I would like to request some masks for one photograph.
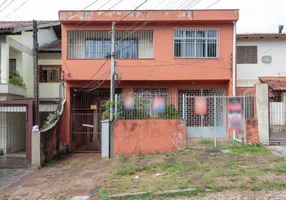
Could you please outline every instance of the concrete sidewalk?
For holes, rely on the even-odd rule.
[[[268,146],[268,147],[272,152],[274,155],[279,156],[286,158],[286,146]]]

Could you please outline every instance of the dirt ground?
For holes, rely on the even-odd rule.
[[[145,199],[261,199],[286,199],[286,163],[284,159],[271,155],[271,153],[265,150],[254,151],[251,149],[250,153],[224,153],[215,149],[197,150],[192,150],[169,153],[141,155],[129,157],[118,157],[112,160],[102,160],[99,154],[74,154],[63,160],[53,163],[48,163],[46,167],[32,172],[28,175],[0,192],[0,200],[25,199],[29,200],[38,199],[69,199],[76,196],[90,196],[90,199],[108,199],[107,196],[111,194],[140,192],[147,191],[157,192],[155,191],[178,190],[188,188],[196,188],[195,194],[182,194],[175,197],[173,196],[146,196]]]

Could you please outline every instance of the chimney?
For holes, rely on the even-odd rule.
[[[278,27],[279,31],[278,33],[281,34],[282,34],[282,33],[284,26],[283,25],[279,25],[279,29]]]

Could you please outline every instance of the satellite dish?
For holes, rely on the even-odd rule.
[[[272,57],[270,56],[263,56],[262,58],[262,62],[266,64],[271,64],[272,60]]]

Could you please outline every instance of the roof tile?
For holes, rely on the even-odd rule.
[[[61,49],[61,40],[57,40],[55,41],[51,43],[50,43],[40,46],[39,50],[42,51],[40,50],[45,51],[60,51]]]
[[[33,21],[3,21],[1,22],[0,23],[0,30],[12,30],[16,28],[20,28],[32,26],[33,25]],[[37,21],[38,24],[46,24],[54,22],[58,22],[56,21],[48,20],[46,21]]]
[[[286,77],[261,77],[259,78],[261,82],[266,83],[270,86],[269,87],[273,89],[274,90],[285,91],[286,89]]]

